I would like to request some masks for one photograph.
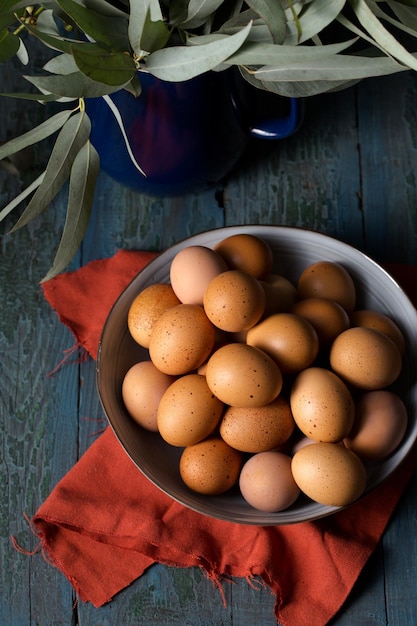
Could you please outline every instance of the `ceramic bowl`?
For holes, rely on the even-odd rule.
[[[147,286],[156,282],[168,282],[170,263],[179,250],[190,245],[201,245],[212,247],[223,238],[238,233],[251,233],[265,239],[273,250],[277,271],[296,283],[298,276],[307,265],[320,260],[338,261],[349,271],[356,283],[359,305],[363,308],[375,309],[386,313],[399,325],[405,335],[406,347],[402,372],[394,387],[408,408],[409,422],[405,437],[394,453],[379,463],[369,467],[365,495],[385,480],[401,462],[411,449],[417,436],[417,312],[399,285],[381,266],[354,248],[328,236],[297,228],[259,225],[222,228],[202,233],[180,242],[162,253],[134,278],[113,306],[104,327],[100,343],[97,364],[97,387],[103,408],[118,440],[137,467],[152,483],[175,500],[196,511],[209,516],[238,523],[256,525],[272,525],[289,524],[312,520],[334,513],[339,508],[322,505],[302,496],[289,508],[281,512],[267,513],[254,509],[244,501],[237,488],[219,496],[200,495],[189,490],[181,480],[178,467],[181,450],[166,444],[158,434],[146,431],[134,422],[125,409],[121,393],[122,380],[129,367],[138,361],[149,358],[147,352],[133,341],[128,330],[127,317],[130,305],[137,294]]]

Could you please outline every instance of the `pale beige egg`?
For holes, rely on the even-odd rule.
[[[240,474],[239,485],[243,498],[256,509],[268,512],[278,512],[286,509],[294,503],[300,494],[300,490],[294,479],[291,469],[291,458],[283,453],[274,451],[269,451],[256,454],[247,460],[243,466]]]
[[[171,263],[170,270],[170,279],[171,285],[175,293],[181,302],[189,304],[197,304],[202,305],[205,291],[211,280],[220,273],[228,269],[226,263],[220,255],[210,248],[203,246],[196,245],[186,247],[179,251],[175,256]]]

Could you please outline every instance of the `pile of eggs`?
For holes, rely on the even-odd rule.
[[[184,247],[170,263],[170,282],[151,284],[137,295],[130,306],[127,323],[132,338],[149,352],[149,360],[133,364],[124,377],[121,394],[129,415],[144,428],[159,433],[165,442],[182,449],[178,470],[185,485],[199,494],[218,495],[237,487],[248,504],[262,511],[275,512],[289,508],[302,494],[321,504],[344,507],[359,498],[366,488],[367,465],[388,457],[398,446],[406,433],[407,413],[404,403],[390,388],[401,372],[405,340],[397,324],[384,313],[357,308],[355,282],[342,264],[324,260],[307,266],[294,284],[273,270],[273,253],[265,241],[251,234],[236,234],[221,240],[214,249],[202,246]]]

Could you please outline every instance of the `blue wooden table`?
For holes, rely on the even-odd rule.
[[[47,212],[28,228],[8,236],[12,219],[1,225],[0,291],[1,295],[0,338],[0,393],[2,493],[0,504],[0,623],[6,626],[76,626],[157,626],[176,624],[196,626],[273,626],[273,599],[268,590],[255,590],[242,580],[225,587],[227,604],[224,608],[219,593],[198,569],[173,569],[157,565],[100,610],[75,600],[69,581],[38,554],[29,557],[14,550],[10,537],[15,536],[19,544],[29,551],[37,545],[23,514],[31,517],[56,484],[91,444],[104,419],[95,388],[95,366],[92,360],[77,362],[76,354],[53,375],[48,377],[75,341],[45,301],[38,283],[50,266],[62,227],[66,196],[62,192]],[[222,225],[273,223],[311,228],[334,236],[361,249],[380,261],[417,264],[417,75],[406,75],[365,82],[344,92],[315,97],[307,102],[305,122],[297,135],[276,144],[253,140],[238,168],[218,187],[182,198],[158,199],[139,195],[116,184],[104,174],[100,175],[89,232],[70,270],[95,259],[109,256],[119,249],[162,249],[191,234]],[[417,481],[412,479],[377,549],[334,623],[338,626],[415,626],[417,622]],[[0,207],[40,171],[45,154],[42,147],[23,156],[18,165],[22,173],[18,176],[0,168]],[[23,102],[1,100],[0,105],[0,141],[34,124],[34,107]],[[10,90],[14,70],[1,76],[1,91]]]

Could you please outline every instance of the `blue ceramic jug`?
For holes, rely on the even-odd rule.
[[[201,190],[219,182],[232,170],[242,155],[250,136],[271,139],[284,138],[295,132],[300,124],[302,115],[300,101],[274,95],[277,109],[271,116],[255,121],[256,113],[253,101],[255,89],[251,87],[234,71],[210,72],[185,82],[164,82],[142,71],[139,76],[143,92],[136,98],[124,90],[110,96],[123,121],[125,138],[117,122],[112,104],[100,97],[86,100],[86,109],[92,121],[91,141],[99,153],[102,169],[114,179],[124,185],[146,194],[160,196],[175,196]],[[136,162],[144,173],[135,166],[126,146],[126,139]]]

